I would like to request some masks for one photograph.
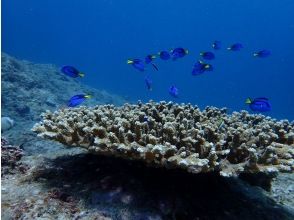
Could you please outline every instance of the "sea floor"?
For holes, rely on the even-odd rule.
[[[222,178],[213,174],[196,175],[188,174],[179,170],[170,170],[147,167],[142,163],[101,156],[91,155],[80,149],[67,148],[53,142],[36,139],[35,143],[43,143],[43,148],[48,150],[41,153],[32,155],[24,155],[18,163],[27,167],[23,172],[15,169],[10,174],[6,172],[2,177],[2,219],[113,219],[117,220],[138,219],[154,220],[161,219],[294,219],[293,196],[289,196],[293,190],[293,175],[281,175],[274,181],[272,192],[267,192],[259,187],[253,186],[236,178]]]

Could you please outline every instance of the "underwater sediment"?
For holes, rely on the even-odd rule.
[[[40,136],[48,139],[55,140],[66,145],[86,148],[90,153],[114,156],[132,160],[140,160],[150,165],[169,168],[180,168],[192,173],[218,172],[221,176],[237,176],[243,173],[261,173],[268,174],[280,172],[294,172],[294,125],[286,120],[278,121],[269,117],[251,114],[245,111],[235,112],[231,115],[227,114],[225,108],[221,109],[209,106],[202,111],[196,106],[189,104],[177,104],[170,102],[151,102],[144,104],[140,102],[134,105],[128,104],[118,108],[113,105],[100,105],[92,108],[83,106],[78,108],[60,110],[53,112],[48,111],[42,115],[43,120],[35,125],[33,129]]]

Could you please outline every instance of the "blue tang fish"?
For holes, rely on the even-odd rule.
[[[198,61],[194,64],[194,66],[192,71],[192,75],[199,75],[205,72],[206,71],[213,71],[213,68],[211,64],[209,64],[205,63],[200,60]]]
[[[71,98],[68,102],[68,107],[73,107],[77,106],[86,100],[87,99],[92,97],[89,95],[81,94],[77,94],[79,95],[76,95],[72,97]]]
[[[154,68],[154,69],[158,71],[158,67],[153,63],[151,63]]]
[[[127,64],[131,64],[133,67],[142,72],[143,72],[145,68],[144,63],[141,59],[128,59],[127,62]]]
[[[177,98],[178,98],[178,88],[176,86],[172,85],[169,89],[169,93],[172,97]]]
[[[227,48],[229,50],[234,51],[238,51],[242,49],[243,47],[244,46],[240,43],[236,43]]]
[[[145,58],[145,63],[148,64],[152,62],[156,57],[156,55],[147,55]]]
[[[81,72],[74,67],[72,66],[64,66],[61,68],[61,72],[68,76],[75,78],[80,77],[84,77],[84,73]]]
[[[216,41],[213,42],[212,47],[213,49],[217,50],[221,49],[221,42],[216,40]]]
[[[186,49],[182,48],[176,48],[172,50],[171,51],[171,56],[173,60],[175,60],[179,58],[181,58],[188,54],[190,52]]]
[[[152,81],[149,77],[145,77],[145,83],[146,85],[148,90],[151,91],[152,91]]]
[[[156,57],[156,55],[147,55],[145,58],[145,62],[146,64],[150,64],[151,63],[154,69],[158,71],[158,67],[153,63],[152,62]]]
[[[158,53],[159,57],[163,60],[166,60],[170,59],[171,56],[169,52],[167,51],[162,51]]]
[[[253,100],[249,98],[246,99],[245,103],[248,104],[249,104],[249,106],[252,111],[265,112],[269,111],[271,110],[271,106],[268,99],[263,97],[259,98],[256,98]]]
[[[268,50],[263,50],[256,52],[252,55],[255,57],[258,57],[263,58],[267,57],[271,55],[271,52]]]
[[[214,53],[210,52],[201,52],[200,55],[204,58],[202,59],[211,60],[215,59],[215,57]]]
[[[204,65],[200,62],[202,61],[197,61],[197,63],[195,63],[192,71],[192,75],[199,75],[205,72],[205,70]]]

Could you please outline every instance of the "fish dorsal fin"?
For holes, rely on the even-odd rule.
[[[258,97],[260,98],[255,98],[255,100],[268,101],[269,101],[269,99],[265,97]]]

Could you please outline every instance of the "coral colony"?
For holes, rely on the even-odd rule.
[[[35,125],[33,129],[39,136],[57,141],[70,146],[77,146],[85,148],[91,153],[120,157],[132,160],[140,160],[155,166],[170,168],[180,168],[193,173],[218,172],[223,176],[237,176],[242,173],[262,173],[293,172],[294,168],[294,125],[285,120],[279,121],[260,115],[253,115],[245,111],[235,112],[231,115],[226,114],[226,109],[220,109],[213,107],[208,107],[202,111],[196,106],[163,102],[157,103],[151,101],[145,104],[139,102],[137,105],[126,104],[120,108],[112,105],[102,105],[90,108],[84,106],[73,109],[63,109],[52,113],[48,111],[43,114],[43,121]]]

